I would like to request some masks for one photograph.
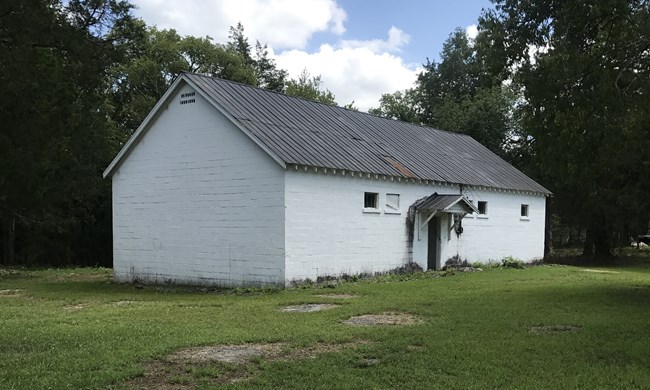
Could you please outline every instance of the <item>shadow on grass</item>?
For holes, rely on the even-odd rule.
[[[555,264],[576,266],[585,267],[593,266],[600,267],[614,267],[618,268],[623,267],[646,268],[650,269],[650,256],[640,255],[627,252],[623,252],[610,257],[600,258],[596,258],[592,256],[552,256],[545,259],[544,262],[548,264]]]

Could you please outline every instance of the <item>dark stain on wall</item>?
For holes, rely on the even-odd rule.
[[[428,197],[424,197],[417,200],[409,207],[406,219],[405,221],[406,225],[406,233],[407,253],[407,257],[405,260],[406,264],[413,262],[413,247],[414,235],[416,227],[415,225],[416,215],[416,210],[417,206]]]

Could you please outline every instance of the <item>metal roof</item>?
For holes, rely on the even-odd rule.
[[[197,88],[223,112],[277,160],[290,164],[329,168],[442,182],[550,194],[548,190],[525,175],[469,136],[371,115],[365,113],[285,95],[238,83],[191,73],[183,73],[180,77]]]
[[[474,205],[465,198],[462,194],[440,195],[435,193],[418,202],[415,206],[417,210],[437,212],[438,211],[445,211],[449,209],[460,202],[463,204],[464,208],[471,212],[478,212]]]

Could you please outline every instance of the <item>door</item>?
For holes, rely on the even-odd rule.
[[[439,220],[436,216],[428,222],[428,238],[427,267],[428,270],[432,270],[436,269],[438,263],[439,251],[439,236],[440,238],[439,229]]]

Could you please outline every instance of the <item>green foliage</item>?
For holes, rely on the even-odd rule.
[[[254,61],[251,55],[251,47],[247,37],[245,36],[244,31],[244,27],[241,22],[238,22],[236,26],[231,26],[229,29],[229,40],[227,44],[227,49],[238,54],[243,58],[245,63],[252,66]]]
[[[375,115],[413,123],[421,123],[422,113],[420,108],[419,97],[415,89],[408,89],[403,91],[397,91],[393,93],[383,94],[380,99],[380,106],[377,108],[371,108],[368,113]]]
[[[308,71],[304,69],[297,80],[295,79],[290,79],[287,83],[285,92],[287,95],[294,96],[336,106],[335,97],[332,92],[323,86],[321,76],[311,76]]]
[[[505,146],[513,128],[511,114],[513,108],[514,94],[508,88],[501,86],[477,89],[473,96],[457,101],[450,99],[444,100],[441,105],[437,107],[437,127],[451,131],[467,134],[491,150],[501,155],[506,155]]]
[[[236,50],[214,43],[210,37],[199,38],[191,36],[181,37],[173,30],[159,30],[154,27],[146,27],[142,21],[136,20],[130,28],[132,33],[130,39],[123,41],[128,57],[113,68],[114,85],[112,95],[115,111],[113,117],[123,133],[121,140],[126,140],[137,128],[147,114],[177,76],[184,71],[204,74],[244,83],[256,85],[257,81],[253,65]]]
[[[515,258],[511,256],[506,256],[508,257],[504,257],[501,261],[501,266],[505,268],[513,268],[520,269],[524,268],[524,263],[522,260]]]
[[[238,369],[249,375],[246,381],[223,384],[227,388],[243,389],[280,388],[296,389],[311,388],[420,388],[435,375],[435,386],[455,388],[646,388],[650,382],[650,365],[647,310],[650,299],[650,266],[646,257],[639,263],[617,267],[531,267],[521,271],[458,273],[454,277],[432,278],[430,273],[420,273],[421,278],[375,282],[371,280],[339,284],[334,292],[358,295],[351,299],[320,298],[321,289],[291,289],[273,294],[245,296],[219,291],[186,290],[152,286],[140,288],[112,283],[110,269],[13,270],[0,269],[0,291],[11,290],[13,294],[1,295],[2,311],[0,318],[0,389],[129,388],[125,382],[134,377],[142,378],[144,364],[184,348],[200,346],[282,342],[287,350],[309,350],[295,358],[279,360],[264,359],[262,368],[248,371],[246,366],[186,364],[184,371],[157,372],[175,383],[196,383],[203,379],[225,379]],[[349,327],[340,322],[358,314],[402,312],[418,315],[424,322],[415,326],[369,327]],[[313,313],[286,313],[279,310],[282,306],[305,303],[340,303],[336,309]],[[530,326],[579,325],[578,332],[547,334],[529,332]],[[368,342],[355,347],[314,354],[316,344],[337,346],[362,340]],[[379,366],[359,369],[359,360],[366,358],[379,359]],[[512,364],[523,360],[535,364]]]
[[[504,156],[508,156],[506,145],[515,133],[515,123],[512,110],[516,95],[513,91],[501,84],[501,80],[490,75],[480,59],[479,46],[470,41],[462,29],[456,29],[444,43],[439,64],[428,60],[418,78],[414,88],[382,95],[379,107],[368,111],[373,114],[415,123],[427,125],[445,130],[468,134],[495,153]]]
[[[123,58],[106,34],[109,27],[119,31],[131,20],[129,3],[114,0],[90,1],[73,0],[65,2],[28,0],[0,6],[1,23],[0,54],[0,120],[3,124],[0,135],[0,213],[4,262],[13,262],[15,250],[19,252],[19,261],[25,258],[53,261],[69,262],[85,236],[73,237],[73,232],[85,225],[91,229],[94,224],[93,209],[105,204],[108,185],[99,174],[112,157],[114,150],[113,126],[110,120],[111,108],[104,92],[110,88],[105,70]]]
[[[355,107],[355,102],[353,99],[353,101],[347,104],[343,105],[343,108],[348,109],[348,110],[359,111],[359,109],[356,105]]]
[[[486,262],[473,262],[472,261],[471,266],[475,268],[480,268],[484,270],[499,267],[501,264],[499,262],[493,261],[488,261]]]
[[[259,42],[256,42],[256,50],[254,64],[255,73],[260,87],[277,92],[283,92],[285,88],[286,80],[288,76],[288,72],[282,69],[278,69],[274,59],[270,58],[267,44],[262,46]]]
[[[231,28],[231,41],[225,44],[214,43],[211,37],[180,36],[175,30],[160,30],[132,17],[130,4],[120,0],[68,1],[29,0],[0,6],[0,83],[3,92],[0,97],[0,119],[4,125],[0,131],[0,238],[3,250],[0,263],[98,264],[111,265],[111,218],[110,181],[101,179],[101,172],[179,74],[184,71],[195,72],[279,91],[283,91],[287,72],[276,67],[266,45],[257,44],[253,56],[242,25]]]
[[[555,210],[563,220],[588,228],[584,254],[610,255],[613,231],[632,235],[647,227],[650,214],[650,134],[650,60],[648,49],[650,45],[650,6],[644,1],[601,1],[557,3],[552,1],[522,2],[502,0],[495,2],[497,8],[485,12],[480,23],[486,49],[485,61],[497,72],[508,75],[523,94],[519,111],[522,135],[530,141],[531,158],[529,170],[555,192]]]

